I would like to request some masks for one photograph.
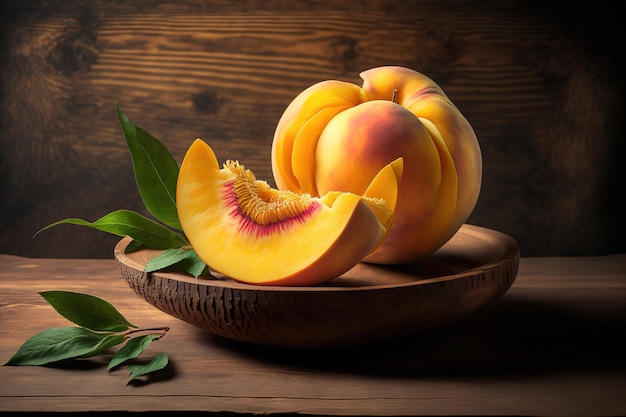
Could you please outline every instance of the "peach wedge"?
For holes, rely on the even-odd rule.
[[[330,192],[319,198],[308,194],[273,189],[264,181],[257,180],[252,172],[236,161],[227,161],[220,170],[216,155],[208,144],[198,138],[186,153],[179,173],[176,198],[179,218],[184,232],[199,257],[213,270],[244,283],[263,285],[308,286],[323,283],[346,272],[381,244],[392,223],[397,199],[398,183],[402,174],[403,163],[401,157],[387,165],[376,175],[363,195],[343,192]]]

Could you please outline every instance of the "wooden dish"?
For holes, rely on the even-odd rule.
[[[145,249],[125,255],[130,238],[124,238],[115,246],[115,256],[119,263],[123,277],[137,295],[164,312],[206,330],[212,334],[247,343],[281,347],[331,347],[361,344],[407,335],[453,322],[484,307],[505,293],[514,282],[519,266],[519,246],[515,240],[503,233],[481,227],[465,224],[448,243],[428,258],[401,266],[383,266],[361,263],[341,276],[319,286],[303,287],[259,286],[240,283],[216,273],[217,279],[195,278],[178,273],[158,272],[148,274],[143,272],[147,261],[159,251]]]

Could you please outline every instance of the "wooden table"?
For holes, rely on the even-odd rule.
[[[284,350],[244,345],[214,337],[186,323],[165,314],[138,298],[123,282],[115,260],[37,259],[0,255],[0,321],[4,333],[0,339],[0,360],[5,363],[27,338],[46,328],[72,325],[54,311],[37,292],[55,289],[83,292],[102,297],[118,308],[130,321],[143,327],[170,326],[167,336],[150,346],[146,354],[166,352],[171,364],[164,372],[128,383],[128,370],[124,368],[108,372],[106,366],[110,357],[102,356],[54,367],[0,367],[0,412],[191,411],[267,414],[338,415],[626,415],[626,344],[622,339],[626,323],[626,254],[597,257],[521,258],[518,278],[508,293],[487,308],[451,326],[400,340],[376,345],[320,351]]]

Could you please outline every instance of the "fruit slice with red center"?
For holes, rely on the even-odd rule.
[[[402,171],[402,159],[397,160],[383,168],[373,181],[364,196],[333,191],[322,197],[273,189],[266,182],[257,180],[252,172],[236,161],[227,161],[221,170],[213,150],[199,138],[190,147],[182,163],[177,183],[177,210],[183,230],[197,254],[212,269],[241,282],[253,284],[296,286],[315,285],[329,280],[349,270],[380,244],[390,226],[395,208],[398,184]]]

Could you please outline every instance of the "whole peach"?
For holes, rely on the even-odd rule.
[[[381,246],[364,260],[370,262],[392,264],[410,262],[433,253],[454,235],[472,212],[480,191],[482,176],[482,161],[480,149],[475,133],[467,120],[433,80],[418,72],[404,67],[379,67],[360,73],[364,81],[362,88],[350,83],[331,80],[315,84],[298,95],[285,111],[276,129],[272,151],[273,174],[278,187],[319,195],[336,190],[360,194],[380,169],[400,156],[405,161],[393,225]]]

